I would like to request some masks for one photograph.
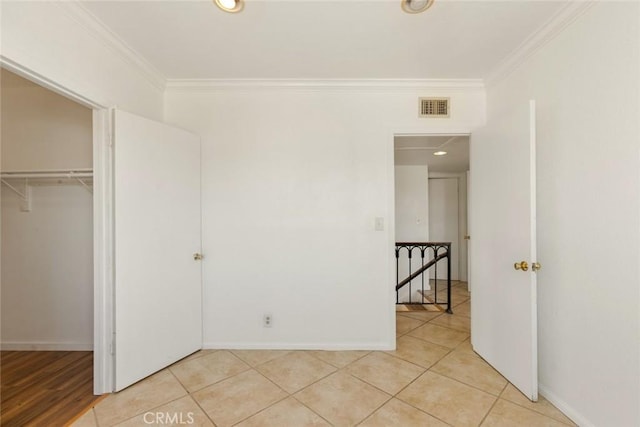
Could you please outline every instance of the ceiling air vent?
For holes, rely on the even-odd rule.
[[[445,118],[449,117],[449,98],[419,98],[419,117],[426,117]]]

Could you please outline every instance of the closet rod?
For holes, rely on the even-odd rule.
[[[10,170],[6,170],[0,172],[4,173],[52,173],[75,172],[93,172],[93,168],[66,168],[62,169],[36,169]]]
[[[68,172],[64,173],[60,172],[61,173],[4,173],[0,174],[1,178],[4,179],[20,178],[21,179],[34,179],[55,178],[59,179],[88,178],[92,178],[94,173],[88,172]]]
[[[59,169],[37,170],[27,170],[5,171],[0,174],[3,179],[19,178],[22,179],[34,179],[55,178],[62,179],[69,178],[67,179],[76,178],[89,178],[93,177],[93,170],[90,168],[78,168],[76,169]]]

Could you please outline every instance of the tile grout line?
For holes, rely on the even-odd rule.
[[[391,397],[392,399],[394,396],[394,394],[388,392],[373,384],[372,384],[366,380],[363,379],[358,377],[350,372],[346,371],[343,372],[348,375],[357,380],[362,382]],[[421,373],[418,377],[422,375]]]
[[[254,369],[268,380],[280,388],[286,393],[292,396],[293,396],[293,394],[297,393],[310,386],[318,382],[339,371],[339,369],[332,365],[326,362],[322,362],[324,363],[334,368],[335,368],[335,370],[319,378],[297,390],[292,393],[290,393],[282,387],[278,385],[275,381],[269,378],[264,374],[256,369]]]
[[[360,425],[372,416],[379,410],[394,398],[394,396],[387,393],[390,397],[386,400],[380,405],[374,409],[366,416],[361,420],[354,425],[358,426]]]
[[[274,381],[255,368],[250,368],[254,371],[272,384],[279,388],[286,396],[282,398],[268,406],[263,408],[257,412],[248,416],[249,417],[244,418],[233,425],[237,425],[263,412],[279,403],[284,401],[291,397],[295,399],[294,395],[283,388]],[[337,371],[334,371],[327,375],[300,389],[293,393],[297,393],[303,390],[309,386],[315,383],[324,379],[330,375],[334,374]],[[268,361],[267,363],[278,358],[276,358]],[[317,412],[311,411],[315,414]],[[323,419],[325,417],[320,417]],[[264,363],[259,364],[263,365]]]
[[[265,407],[254,413],[253,413],[246,417],[232,424],[234,426],[239,424],[260,413],[285,400],[290,397],[289,393],[277,384],[265,376],[254,367],[251,367],[250,371],[253,371],[274,385],[283,392],[284,392],[286,396]],[[241,374],[238,374],[228,378],[232,378]],[[248,372],[247,370],[242,373]],[[214,424],[215,426],[215,421]]]
[[[576,427],[577,425],[571,421],[574,424],[568,424],[565,422],[543,413],[535,409],[529,408],[511,400],[501,396],[504,390],[499,397],[499,398],[507,402],[515,405],[519,407],[536,413],[537,414],[544,416],[565,425],[572,427]],[[554,408],[564,416],[570,420],[564,413],[554,406],[552,404],[553,408]],[[508,382],[505,389],[511,384],[510,382]],[[529,402],[534,404],[538,402]]]
[[[424,342],[426,342],[433,345],[437,345],[441,347],[450,348],[451,350],[455,350],[458,346],[468,339],[469,339],[470,336],[465,338],[461,341],[454,347],[449,347],[445,345],[437,343],[416,336],[410,335],[406,335],[413,338],[418,339]],[[454,331],[457,332],[461,332],[459,331]],[[440,325],[436,325],[434,326],[438,326]]]
[[[294,394],[298,393],[310,386],[318,382],[339,371],[339,369],[330,373],[302,388],[298,390],[293,393],[289,393],[288,391],[284,389],[272,380],[262,373],[255,368],[250,368],[260,375],[273,384],[286,394],[286,396],[279,400],[251,415],[241,420],[234,424],[234,426],[243,422],[250,418],[259,414],[287,399],[292,398],[302,404],[314,413],[321,417],[322,419],[326,419],[319,414],[318,414],[306,405],[295,398]],[[261,364],[268,363],[269,361]],[[332,424],[329,422],[330,426]],[[276,358],[271,360],[278,359]]]
[[[491,406],[482,419],[478,425],[478,426],[482,426],[482,425],[485,421],[491,412],[494,408],[497,403],[500,399],[501,398],[497,397]]]
[[[181,381],[169,367],[168,369],[174,377],[183,387],[187,391],[187,395],[196,405],[202,412],[205,416],[214,426],[214,427],[218,425],[214,422],[214,421],[209,415],[207,411],[202,407],[198,401]],[[192,360],[197,360],[199,357],[194,359]],[[211,354],[218,352],[216,351]],[[198,391],[201,390],[203,389],[199,389]],[[197,391],[194,391],[194,393],[197,392]]]
[[[372,353],[374,351],[367,351],[367,353],[357,358],[352,361],[341,367],[333,364],[324,360],[313,354],[310,354],[310,352],[317,351],[324,351],[322,350],[301,350],[305,352],[306,352],[311,356],[316,358],[317,359],[334,367],[338,370],[342,369],[356,362]],[[345,350],[348,351],[363,351],[361,350]]]
[[[447,356],[452,352],[455,351],[455,348],[448,348],[448,347],[433,343],[427,341],[421,340],[418,338],[412,336],[408,336],[409,338],[416,339],[422,342],[426,342],[433,345],[436,345],[443,348],[448,350],[443,356],[439,358],[435,361],[428,367],[425,367],[416,363],[403,358],[403,357],[398,355],[392,354],[386,352],[385,353],[390,355],[391,356],[395,357],[408,362],[425,369],[428,370],[430,369]],[[398,349],[394,350],[392,351],[398,351],[396,350]]]
[[[295,400],[295,401],[299,403],[303,406],[309,410],[314,414],[315,414],[325,421],[331,426],[334,424],[320,414],[318,413],[306,404],[298,399],[293,395],[289,396]]]
[[[278,359],[298,350],[262,350],[258,349],[252,350],[240,350],[237,349],[233,350],[225,350],[231,353],[236,357],[249,366],[253,369],[257,368],[257,367],[270,362],[274,360]],[[263,362],[257,363],[253,366],[247,361],[235,353],[237,351],[283,351],[283,353],[273,358]]]
[[[120,421],[116,424],[114,425],[118,425],[131,420],[139,416],[157,409],[161,407],[175,402],[183,398],[188,396],[190,397],[189,393],[187,392],[188,393],[184,395],[168,401],[161,404],[145,410],[125,419]],[[102,426],[98,423],[99,427],[103,427]]]
[[[393,396],[392,398],[394,398],[421,412],[439,420],[448,425],[451,426],[451,424],[428,412],[415,406],[409,402],[406,401],[400,398],[399,395],[401,393],[431,369],[432,368],[428,368],[427,370],[410,382]],[[443,358],[451,352],[446,354]]]
[[[220,383],[228,379],[229,379],[253,369],[252,367],[241,359],[236,356],[232,352],[228,351],[233,356],[237,358],[240,362],[247,366],[247,369],[232,375],[227,376],[213,382],[205,385],[190,392],[185,383],[184,385],[181,380],[177,376],[171,369],[171,367],[164,368],[171,371],[171,372],[181,385],[186,389],[188,394],[193,394],[203,390],[209,387]],[[227,351],[225,350],[219,350],[215,352],[222,351]]]
[[[434,374],[438,375],[466,386],[494,397],[498,398],[501,396],[498,394],[496,395],[492,393],[482,389],[477,386],[469,384],[466,383],[460,380],[441,373],[435,371],[431,371],[430,367],[429,371]],[[509,381],[505,379],[506,383],[507,383],[505,386],[509,385]]]
[[[358,425],[363,422],[391,400],[393,399],[395,395],[388,392],[372,384],[367,381],[360,378],[345,370],[344,369],[344,374],[348,375],[354,379],[374,388],[379,391],[388,396],[388,398],[380,405],[374,409],[371,413],[366,416],[355,425]]]

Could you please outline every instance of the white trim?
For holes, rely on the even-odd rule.
[[[315,350],[338,351],[389,351],[395,349],[395,339],[392,347],[387,343],[382,343],[378,342],[374,343],[364,342],[360,343],[356,342],[352,343],[308,343],[272,342],[207,342],[203,343],[203,349],[251,350]]]
[[[90,351],[94,348],[91,342],[4,342],[0,344],[0,349],[3,351]]]
[[[539,390],[539,394],[546,399],[557,408],[562,412],[576,424],[582,427],[596,427],[595,425],[588,421],[586,417],[585,417],[577,411],[570,405],[556,395],[552,392],[546,386],[541,383],[540,382],[538,386]]]
[[[112,377],[113,365],[108,346],[104,344],[111,337],[113,310],[111,290],[113,277],[112,258],[113,238],[112,234],[113,217],[111,213],[111,175],[112,165],[108,145],[110,137],[110,126],[108,122],[108,112],[103,105],[63,86],[48,78],[27,68],[5,56],[0,55],[0,66],[28,79],[71,100],[94,110],[93,115],[93,151],[94,189],[93,223],[94,261],[94,341],[93,345],[94,355],[94,394],[100,394],[112,392]],[[102,187],[107,186],[107,191]]]
[[[466,171],[461,171],[463,172],[429,172],[428,177],[430,179],[445,179],[454,178],[460,180],[464,179],[466,175]]]
[[[387,207],[388,217],[386,230],[388,234],[386,235],[388,260],[387,267],[387,280],[386,280],[388,291],[387,314],[389,333],[388,337],[389,343],[395,351],[397,343],[397,334],[396,311],[397,292],[394,285],[397,284],[397,261],[395,255],[396,245],[396,219],[395,186],[395,131],[387,130],[387,139],[389,142],[386,147],[387,189]]]
[[[419,137],[423,136],[436,137],[447,137],[449,136],[453,138],[463,136],[470,137],[471,133],[458,133],[452,132],[446,131],[448,132],[432,133],[431,132],[427,133],[423,132],[397,133],[393,136],[398,137]],[[443,146],[450,141],[448,141],[443,144],[439,147]]]
[[[87,29],[89,33],[119,56],[122,60],[143,77],[151,84],[160,91],[164,91],[165,87],[166,77],[143,56],[130,46],[120,37],[88,10],[81,2],[75,1],[59,1],[54,3],[65,11],[70,17]]]
[[[536,100],[529,100],[529,173],[530,187],[529,191],[530,207],[530,217],[529,221],[530,227],[530,254],[532,263],[539,261],[537,253],[537,215],[536,211],[537,191],[537,177],[536,172],[537,168],[536,157]],[[533,355],[531,363],[531,382],[534,386],[532,392],[531,400],[537,403],[539,391],[538,377],[539,372],[538,329],[537,275],[534,271],[530,276],[530,297],[532,302],[531,306],[532,332],[532,353]]]
[[[113,331],[113,282],[114,278],[113,259],[113,226],[114,222],[113,213],[113,150],[111,144],[112,127],[110,110],[103,109],[93,111],[93,127],[94,205],[93,209],[94,213],[94,362],[94,394],[101,394],[113,392],[113,380],[114,362],[111,350]]]
[[[580,16],[596,3],[595,1],[583,1],[571,0],[551,17],[551,18],[529,36],[511,53],[503,60],[485,77],[484,82],[487,87],[494,85],[505,78],[515,70],[539,49],[552,40]]]
[[[63,96],[88,108],[95,109],[104,108],[104,105],[103,105],[61,85],[42,75],[22,66],[22,65],[3,55],[0,55],[0,66],[43,87]]]
[[[168,79],[166,83],[166,91],[183,91],[196,92],[238,89],[270,89],[335,90],[434,90],[484,89],[484,82],[480,79],[325,79],[321,80],[307,79]]]

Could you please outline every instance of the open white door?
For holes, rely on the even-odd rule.
[[[201,348],[202,342],[202,305],[201,263],[196,255],[201,249],[200,170],[200,142],[197,136],[180,129],[120,111],[114,111],[115,287],[115,390],[119,391],[128,386]]]
[[[474,350],[534,402],[538,398],[537,370],[537,310],[536,275],[532,267],[538,261],[536,257],[535,124],[535,101],[509,112],[494,121],[490,121],[485,128],[473,133],[470,146],[471,200],[470,234],[471,274],[470,280],[473,285],[471,304],[472,345]],[[528,265],[526,271],[521,268],[523,261]]]

